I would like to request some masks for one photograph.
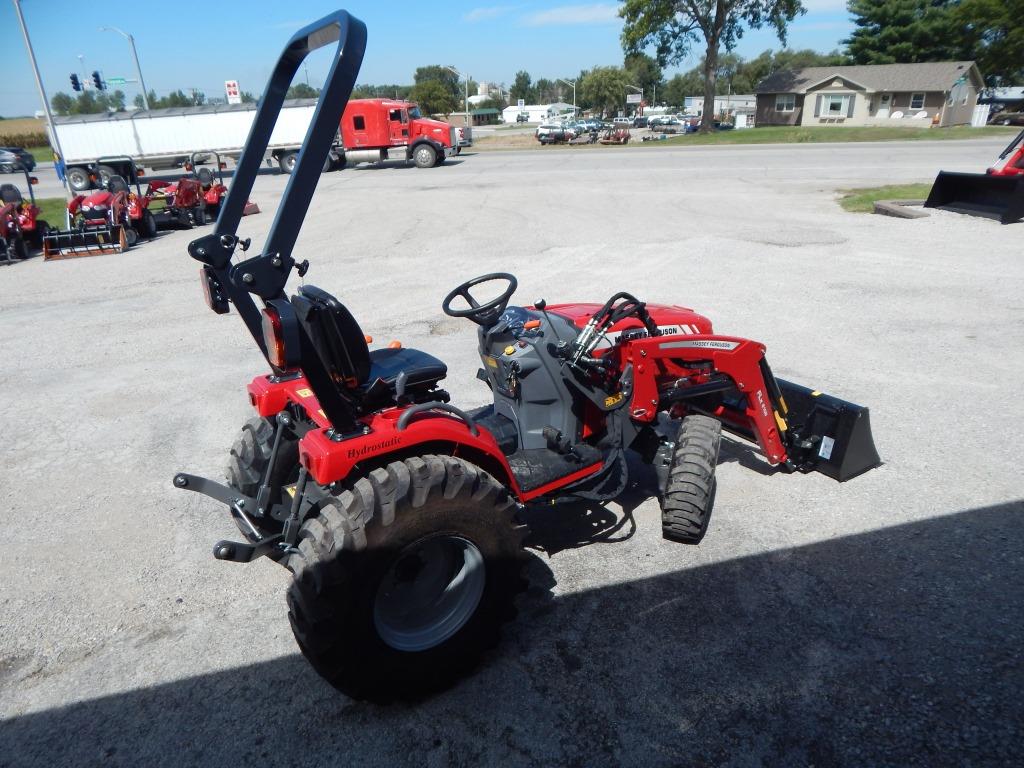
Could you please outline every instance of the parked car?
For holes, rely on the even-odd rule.
[[[516,117],[516,123],[524,123],[529,122],[529,113],[519,113]]]
[[[639,115],[633,118],[632,126],[635,128],[640,128],[647,127],[649,122],[646,116]]]
[[[0,172],[5,173],[11,173],[15,171],[23,169],[30,172],[35,168],[36,164],[35,158],[23,148],[17,147],[0,147]]]
[[[1015,112],[1003,111],[995,114],[989,118],[988,123],[994,125],[1009,125],[1024,126],[1024,112],[1020,111]]]
[[[718,131],[734,130],[734,124],[722,121],[714,121],[714,130]]]
[[[623,117],[615,117],[612,121],[613,127],[618,128],[627,128],[631,126],[632,122],[631,118]]]
[[[535,132],[535,138],[542,144],[546,144],[563,143],[575,138],[578,134],[576,130],[565,125],[557,123],[545,123],[538,126]]]

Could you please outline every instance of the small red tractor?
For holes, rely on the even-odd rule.
[[[290,570],[289,619],[301,651],[323,677],[349,695],[374,699],[413,696],[448,685],[494,643],[521,587],[525,529],[518,514],[529,504],[554,517],[565,513],[560,500],[603,502],[617,498],[628,487],[627,451],[654,466],[665,538],[696,545],[706,534],[716,495],[715,474],[722,428],[755,444],[769,464],[790,472],[819,471],[842,482],[879,464],[866,408],[773,377],[760,342],[713,332],[711,320],[684,306],[649,304],[621,291],[603,302],[508,304],[518,284],[512,274],[489,274],[461,283],[442,300],[443,312],[475,323],[481,380],[490,389],[492,404],[471,411],[455,407],[440,385],[448,367],[427,352],[392,345],[374,350],[351,313],[335,295],[306,283],[290,296],[285,287],[293,271],[305,276],[310,264],[294,260],[293,248],[365,50],[366,28],[342,10],[301,30],[288,42],[260,103],[252,131],[214,231],[190,243],[208,306],[219,315],[236,309],[271,368],[247,385],[255,415],[243,427],[230,453],[227,484],[179,472],[172,484],[224,503],[244,540],[217,542],[214,557],[239,564],[265,556]],[[336,41],[338,45],[300,157],[260,255],[244,257],[251,243],[235,234],[289,83],[308,52]],[[502,285],[497,297],[479,298],[484,283]]]
[[[941,209],[969,215],[995,219],[1004,224],[1016,222],[1024,219],[1024,131],[1021,131],[1000,154],[997,163],[981,174],[939,171],[924,207]]]
[[[18,187],[9,183],[0,184],[0,259],[7,263],[28,258],[32,250],[41,249],[43,238],[49,227],[46,221],[39,218],[39,209],[36,205],[33,186],[38,183],[38,179],[29,175],[26,169],[25,177],[30,200],[26,201]]]
[[[51,229],[43,239],[44,258],[53,259],[121,252],[133,246],[140,238],[151,239],[157,235],[156,220],[149,209],[150,197],[143,194],[137,180],[138,175],[130,158],[117,158],[117,162],[128,162],[132,170],[134,191],[126,179],[116,174],[108,178],[104,189],[85,195],[77,195],[67,205],[67,229],[59,230]]]
[[[190,229],[195,226],[203,226],[217,218],[223,200],[228,190],[225,184],[223,171],[226,166],[217,152],[193,153],[185,167],[191,173],[175,182],[152,180],[148,186],[145,195],[155,201],[163,201],[164,206],[157,211],[154,205],[154,215],[159,229],[182,228]],[[248,201],[243,215],[258,213],[259,207]],[[212,158],[213,168],[203,164]]]

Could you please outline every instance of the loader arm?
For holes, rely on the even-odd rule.
[[[819,471],[842,482],[879,465],[880,460],[872,440],[868,408],[775,378],[767,362],[764,344],[743,338],[712,335],[650,337],[634,341],[624,348],[624,363],[632,365],[636,373],[629,408],[633,420],[653,422],[658,412],[678,404],[688,410],[715,417],[728,431],[757,444],[770,464],[780,464],[790,471]]]

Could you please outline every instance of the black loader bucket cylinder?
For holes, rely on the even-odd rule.
[[[1024,218],[1024,175],[1002,175],[952,172],[940,171],[925,203],[925,208],[936,208],[970,215],[995,219],[1004,224],[1017,222]]]
[[[881,462],[873,441],[868,408],[784,380],[776,379],[787,408],[786,421],[788,425],[787,438],[792,460],[804,471],[816,470],[840,482],[847,480],[878,466]]]

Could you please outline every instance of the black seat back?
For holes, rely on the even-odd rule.
[[[126,192],[129,190],[129,186],[126,180],[121,175],[111,175],[107,183],[107,190],[112,193]]]
[[[197,174],[198,181],[205,187],[211,186],[214,182],[214,177],[213,172],[208,168],[202,167],[198,169]]]
[[[299,288],[299,293],[292,298],[292,303],[318,354],[335,384],[353,389],[365,383],[368,379],[371,366],[369,349],[362,330],[347,308],[328,292],[314,286],[306,285]]]
[[[0,202],[5,204],[12,203],[20,203],[24,201],[19,189],[12,184],[6,183],[1,185],[0,186]]]

